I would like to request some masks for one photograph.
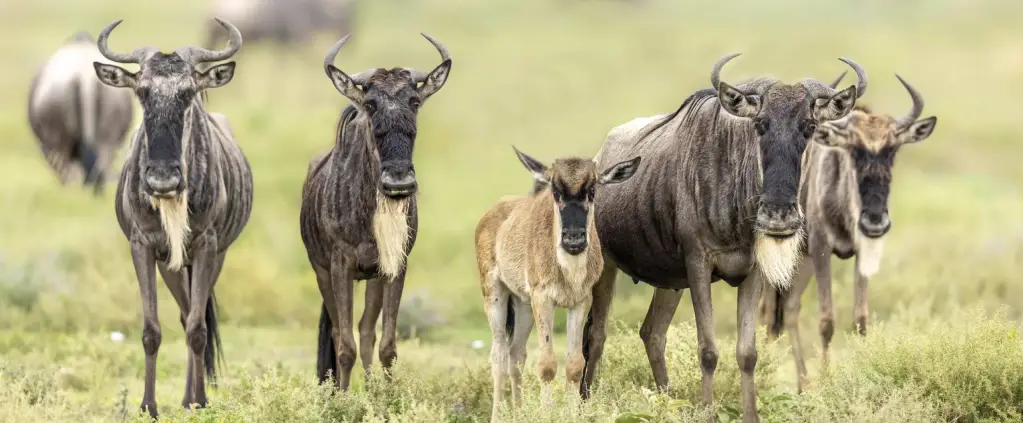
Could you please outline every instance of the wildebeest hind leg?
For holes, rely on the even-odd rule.
[[[615,281],[618,272],[617,268],[609,259],[605,258],[604,263],[604,268],[600,277],[592,289],[593,298],[587,322],[584,327],[583,352],[586,363],[580,389],[580,394],[584,399],[589,398],[592,386],[602,355],[606,338],[606,324],[613,298],[615,294]]]
[[[189,275],[190,279],[189,313],[186,319],[186,338],[192,363],[191,370],[193,385],[191,403],[202,409],[207,405],[205,382],[206,375],[204,371],[207,366],[205,358],[207,348],[215,348],[214,339],[208,339],[207,322],[207,303],[210,299],[216,281],[215,278],[219,267],[217,262],[220,257],[217,252],[217,237],[212,231],[206,230],[193,239],[194,254],[192,261],[193,274]],[[211,367],[216,363],[208,363]]]
[[[511,384],[512,400],[517,407],[521,407],[522,403],[522,376],[523,368],[527,355],[527,344],[534,325],[531,304],[512,295],[511,301],[514,312],[514,328],[511,341],[510,352],[510,361],[508,365],[508,370],[511,376]]]
[[[668,388],[669,382],[665,359],[666,333],[679,304],[682,295],[682,291],[669,290],[657,288],[654,293],[652,300],[640,331],[640,336],[643,341],[657,387],[663,391]]]
[[[509,335],[507,331],[507,321],[510,317],[508,311],[508,303],[510,299],[510,292],[500,281],[492,279],[488,297],[484,299],[485,310],[492,335],[492,341],[490,354],[492,378],[492,414],[491,421],[496,421],[504,399],[505,379],[509,369]]]

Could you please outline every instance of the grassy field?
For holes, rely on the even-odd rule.
[[[423,30],[446,43],[455,59],[450,79],[421,111],[415,160],[420,184],[421,235],[411,257],[401,326],[416,329],[416,336],[400,344],[395,381],[365,380],[357,368],[353,392],[337,396],[314,383],[315,329],[321,300],[298,233],[299,193],[309,157],[330,147],[335,121],[345,103],[321,71],[322,54],[341,34],[325,34],[311,44],[285,52],[272,45],[245,45],[233,83],[210,93],[210,110],[226,113],[255,171],[255,207],[247,228],[230,253],[218,285],[226,368],[207,411],[180,411],[186,352],[176,306],[164,287],[159,292],[164,341],[160,351],[156,400],[168,421],[486,421],[490,411],[489,332],[480,299],[471,240],[477,219],[500,195],[525,192],[532,183],[512,153],[511,144],[538,158],[595,154],[609,129],[630,119],[674,110],[689,93],[708,86],[709,66],[724,53],[745,52],[723,74],[728,82],[768,72],[789,81],[809,76],[828,81],[846,68],[836,57],[852,57],[870,72],[869,105],[899,115],[911,104],[893,74],[897,71],[925,95],[925,116],[939,115],[939,127],[928,141],[902,149],[896,166],[890,207],[894,223],[881,272],[870,284],[871,331],[864,340],[852,334],[852,263],[836,261],[835,300],[839,326],[830,373],[819,375],[816,294],[806,294],[802,321],[812,379],[811,391],[797,396],[787,338],[769,344],[761,332],[758,383],[764,421],[909,422],[1020,421],[1023,410],[1023,340],[1017,334],[1023,314],[1023,196],[1018,99],[1023,96],[1023,5],[1001,0],[722,2],[518,0],[375,0],[362,3],[353,40],[337,61],[343,70],[406,65],[428,69],[439,63],[435,50],[417,34]],[[144,2],[57,0],[30,2],[0,0],[0,283],[0,421],[139,421],[143,366],[140,301],[127,244],[114,219],[112,187],[101,199],[75,186],[61,187],[39,153],[25,119],[28,85],[37,66],[77,29],[93,32],[119,17],[125,19],[110,42],[120,52],[148,43],[168,50],[203,39],[206,1]],[[684,299],[668,343],[672,391],[656,395],[637,330],[653,291],[622,278],[612,314],[617,319],[594,399],[582,404],[565,397],[550,411],[540,406],[536,378],[529,380],[527,404],[511,421],[690,421],[711,412],[722,421],[739,417],[738,372],[734,359],[735,291],[724,285],[713,288],[720,350],[715,409],[697,408],[699,374],[691,305]],[[121,343],[110,338],[114,331],[127,335]],[[484,349],[471,348],[473,340],[486,340]]]

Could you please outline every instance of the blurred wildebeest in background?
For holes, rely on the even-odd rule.
[[[64,185],[84,176],[84,184],[94,184],[95,194],[101,194],[116,149],[122,144],[133,117],[131,93],[103,85],[95,76],[93,61],[107,62],[99,52],[94,39],[86,32],[78,32],[65,42],[38,71],[31,84],[28,107],[28,120],[46,159]]]
[[[322,30],[331,31],[339,36],[351,33],[356,4],[356,0],[216,0],[212,11],[214,16],[218,16],[235,23],[245,37],[247,43],[257,43],[265,39],[271,39],[283,44],[305,43],[312,34]],[[211,24],[208,28],[206,47],[212,48],[226,39],[227,33],[218,25]]]

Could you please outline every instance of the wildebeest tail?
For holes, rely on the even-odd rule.
[[[770,334],[774,337],[779,336],[784,326],[784,305],[786,300],[783,291],[772,286],[765,286],[764,289],[769,289],[773,291],[767,295],[774,295],[775,297],[773,303],[774,310],[767,310],[768,313],[774,313],[774,319],[772,325],[768,329]]]
[[[98,83],[93,76],[90,80],[91,75],[80,77],[75,84],[76,88],[74,91],[75,103],[78,107],[79,129],[78,136],[74,140],[74,154],[82,165],[84,177],[83,184],[87,185],[95,183],[99,177],[100,169],[97,169],[97,142],[96,138],[100,106],[99,101]],[[90,67],[89,72],[94,72]]]
[[[515,320],[515,312],[513,302],[510,298],[507,303],[506,326],[506,331],[510,339],[514,335]]]
[[[74,149],[74,155],[81,163],[85,177],[83,182],[84,186],[96,183],[100,176],[100,169],[97,169],[97,161],[98,157],[94,147],[90,145],[81,138],[74,139],[75,144]]]
[[[319,325],[317,360],[317,373],[320,383],[324,382],[330,377],[337,377],[337,366],[335,348],[333,338],[333,332],[332,323],[325,302],[322,307]]]
[[[207,344],[205,350],[204,358],[205,372],[212,386],[216,386],[217,370],[217,365],[223,361],[222,352],[222,344],[219,332],[218,323],[216,312],[217,307],[215,297],[213,293],[207,301],[205,318],[207,334]]]

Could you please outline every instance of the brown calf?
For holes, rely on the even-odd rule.
[[[574,157],[557,159],[550,168],[516,149],[517,156],[537,181],[532,195],[503,197],[479,221],[475,235],[477,259],[486,310],[493,337],[491,355],[494,384],[493,419],[503,398],[506,371],[512,374],[512,394],[516,404],[521,404],[521,365],[525,359],[525,347],[535,319],[541,338],[539,369],[541,379],[547,383],[554,378],[557,366],[552,345],[554,307],[568,308],[566,377],[568,390],[578,390],[585,363],[582,348],[583,328],[592,300],[592,287],[603,270],[604,263],[593,217],[593,200],[597,185],[623,182],[633,175],[641,159],[637,157],[618,163],[598,175],[595,163],[589,159]]]
[[[844,260],[856,256],[854,307],[855,325],[860,334],[865,334],[867,310],[866,291],[869,279],[878,271],[883,249],[883,236],[892,228],[888,210],[888,200],[895,156],[901,146],[923,140],[930,136],[936,125],[936,116],[917,120],[923,111],[924,101],[915,89],[899,77],[914,102],[908,114],[897,118],[883,113],[873,113],[865,107],[858,107],[845,118],[819,125],[802,159],[805,172],[800,184],[799,201],[806,212],[808,231],[808,248],[789,291],[765,290],[761,309],[762,317],[772,337],[777,337],[784,323],[792,342],[798,377],[797,389],[801,392],[805,384],[806,372],[798,330],[798,316],[802,294],[808,285],[812,274],[816,276],[818,287],[823,364],[827,367],[829,343],[834,332],[834,311],[832,307],[830,263],[832,254]]]

